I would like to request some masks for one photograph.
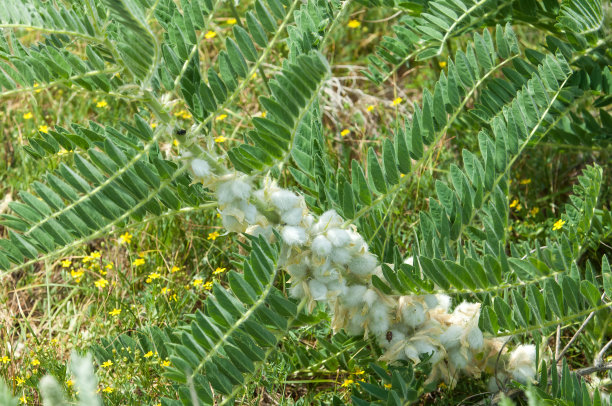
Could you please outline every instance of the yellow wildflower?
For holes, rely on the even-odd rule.
[[[510,204],[509,206],[510,208],[514,208],[518,206],[519,205],[519,201],[518,199],[514,199]]]
[[[168,294],[171,290],[170,288],[165,287],[161,289],[161,293],[164,295]]]
[[[23,395],[23,396],[19,398],[19,401],[24,404],[27,404],[27,399],[25,395]]]
[[[524,179],[520,181],[520,184],[523,185],[527,185],[531,183],[531,179],[529,177],[528,179]]]
[[[25,380],[24,379],[20,377],[16,377],[15,380],[17,386],[20,386],[24,384],[25,382]]]
[[[352,373],[355,375],[361,375],[365,373],[365,371],[359,368],[356,368],[358,369],[354,372]]]
[[[109,104],[104,100],[97,102],[96,107],[99,108],[103,108],[107,106]]]
[[[564,220],[560,219],[556,221],[553,226],[553,231],[559,230],[563,227],[566,222]]]
[[[178,300],[177,294],[173,294],[170,298],[170,301],[173,301],[177,302]]]
[[[138,255],[140,258],[144,258],[146,256],[146,252],[144,251],[140,251],[138,254]]]
[[[533,216],[537,215],[539,212],[539,208],[537,207],[535,207],[531,209],[530,214]]]
[[[395,106],[403,102],[403,99],[400,97],[395,98],[392,102],[392,106],[393,105]]]
[[[171,269],[171,273],[174,273],[180,271],[181,268],[175,265],[175,267],[174,265]]]
[[[220,236],[219,232],[215,231],[211,233],[210,232],[207,238],[208,240],[212,240],[214,241]]]
[[[121,314],[122,310],[123,309],[114,308],[113,310],[109,312],[109,315],[113,316],[117,316]]]
[[[95,282],[95,286],[101,289],[107,286],[108,285],[108,281],[106,279],[102,278],[101,278]]]
[[[133,261],[132,265],[136,267],[145,264],[145,260],[142,258],[138,258],[134,261]]]
[[[106,269],[111,270],[112,270],[114,266],[113,262],[111,262],[106,265],[105,266]]]
[[[217,34],[213,31],[209,31],[205,34],[205,38],[207,39],[211,39],[214,38]]]
[[[82,268],[77,269],[79,270],[71,270],[71,276],[78,284],[84,274],[84,269]]]
[[[10,362],[10,358],[7,356],[5,355],[0,358],[0,362],[4,363],[2,364],[8,364],[6,363]]]
[[[192,283],[193,286],[196,287],[202,285],[203,281],[203,279],[199,278],[200,279],[195,279]]]
[[[173,142],[173,145],[176,147],[180,146],[179,145],[179,141],[175,139]]]
[[[213,286],[213,282],[211,281],[207,281],[209,282],[204,283],[203,288],[206,290],[211,290]]]
[[[237,23],[237,22],[236,18],[231,18],[227,20],[227,24],[229,25],[233,25]]]
[[[98,259],[102,256],[101,255],[99,251],[95,251],[90,254],[90,255],[92,259]]]
[[[182,114],[181,117],[186,120],[189,119],[193,118],[192,117],[191,113],[187,112],[186,112]]]
[[[106,393],[112,393],[114,389],[112,387],[108,386],[106,386],[102,391]]]
[[[179,111],[174,113],[174,116],[178,117],[180,116],[182,116],[189,113],[185,110],[181,110]]]
[[[384,384],[384,387],[388,389],[390,389],[392,386],[392,384]]]
[[[439,67],[443,69],[447,66],[447,62],[445,61],[440,61],[438,65],[439,65]]]
[[[47,134],[49,130],[49,127],[46,125],[40,125],[38,129],[38,131],[43,133]]]
[[[159,273],[155,272],[152,273],[148,275],[146,282],[149,283],[154,280],[158,279],[162,276]]]
[[[226,271],[226,268],[222,268],[218,267],[213,271],[213,275],[217,275],[222,273]]]
[[[349,134],[350,132],[350,130],[346,129],[345,129],[341,131],[340,135],[343,137]]]
[[[157,127],[157,123],[151,123],[150,127],[153,129],[155,129]]]
[[[218,116],[217,116],[215,120],[217,121],[221,121],[225,120],[228,116],[227,114],[222,114]]]
[[[152,351],[150,351],[143,355],[144,357],[145,358],[149,358],[153,356],[154,355]]]
[[[61,260],[61,264],[63,268],[68,268],[72,263],[70,259],[66,259],[62,261]]]
[[[133,236],[128,232],[126,232],[120,236],[118,241],[119,241],[120,244],[127,243],[125,244],[130,244]]]
[[[372,112],[374,110],[374,106],[372,105],[368,105],[370,106],[367,106],[366,110],[369,112]]]
[[[23,119],[27,120],[32,119],[33,115],[31,112],[26,112],[28,113],[23,114]]]
[[[355,19],[351,20],[350,20],[347,25],[350,28],[358,28],[362,25],[361,24],[358,20],[353,20]]]
[[[159,364],[163,367],[169,367],[170,365],[170,361],[168,360],[164,360],[166,361],[163,361]]]
[[[35,359],[32,360],[31,363],[32,366],[36,366],[40,365],[40,361],[39,360],[35,358]]]
[[[341,386],[342,387],[348,387],[355,382],[353,381],[355,380],[349,379],[345,379]]]
[[[261,117],[265,118],[267,116],[267,112],[265,111],[264,110],[261,114]]]
[[[214,139],[215,143],[222,143],[226,141],[227,139],[227,138],[223,136],[219,136]]]
[[[66,386],[70,387],[74,385],[74,381],[72,379],[68,379],[67,381],[66,379]]]
[[[41,89],[36,89],[40,86],[39,85],[38,83],[34,83],[33,86],[36,90],[35,89],[35,93],[39,93],[43,90]]]
[[[101,367],[106,368],[107,368],[113,365],[113,362],[110,360],[108,360],[101,364]]]

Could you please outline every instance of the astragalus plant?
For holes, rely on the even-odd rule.
[[[451,390],[461,381],[480,382],[495,403],[507,393],[520,403],[523,397],[580,403],[602,402],[599,392],[580,378],[608,370],[601,355],[584,361],[585,370],[571,371],[564,360],[571,346],[583,341],[583,330],[593,317],[603,318],[612,303],[612,282],[608,257],[612,223],[605,189],[611,137],[610,3],[593,0],[441,0],[412,3],[397,1],[260,0],[244,2],[201,0],[92,0],[66,1],[4,0],[0,12],[0,99],[6,100],[56,87],[101,98],[122,101],[137,113],[114,124],[77,119],[41,130],[22,147],[37,160],[63,152],[69,157],[22,192],[1,220],[6,238],[0,241],[1,274],[28,272],[95,239],[127,230],[133,222],[150,222],[198,210],[218,211],[221,224],[246,250],[223,284],[215,283],[202,308],[173,330],[151,329],[140,344],[170,354],[165,376],[175,382],[175,396],[161,404],[227,404],[239,400],[290,331],[321,320],[311,314],[324,310],[333,333],[362,337],[376,361],[354,389],[354,404],[409,404],[443,383]],[[341,33],[362,24],[350,16],[360,11],[394,14],[392,36],[385,36],[367,58],[368,88],[384,87],[408,66],[437,75],[433,86],[420,90],[419,101],[402,111],[395,123],[378,123],[384,136],[355,159],[339,159],[335,134],[324,120],[335,72],[330,66],[335,44],[352,41]],[[556,224],[542,238],[513,238],[509,229],[511,183],[516,164],[541,142],[592,151],[589,166],[582,161],[567,205],[550,220]],[[407,232],[390,224],[408,194],[426,200]],[[202,52],[203,42],[216,36],[216,20],[230,14],[234,26],[217,53]],[[240,122],[232,147],[219,149],[215,130],[229,115]],[[478,148],[457,148],[457,161],[449,164],[436,158],[453,142]],[[250,116],[240,103],[250,93],[265,114]],[[95,350],[98,359],[110,359],[113,342],[105,339]],[[62,401],[53,380],[45,378],[40,387]],[[37,32],[36,40],[20,40],[23,30]],[[417,194],[424,176],[432,186]],[[605,347],[606,334],[590,347]],[[163,147],[176,140],[176,154]]]

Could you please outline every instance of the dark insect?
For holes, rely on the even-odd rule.
[[[393,338],[393,336],[392,331],[387,331],[386,334],[386,338],[388,342],[391,342]]]
[[[176,132],[177,135],[184,135],[186,134],[186,130],[184,129],[177,129]]]

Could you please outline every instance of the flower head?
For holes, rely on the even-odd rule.
[[[119,241],[120,244],[126,243],[124,244],[130,244],[133,236],[128,232],[126,232],[120,236],[118,241]]]
[[[142,356],[145,358],[149,358],[153,356],[154,355],[152,351],[148,351],[147,353]]]
[[[343,383],[342,382],[341,387],[348,387],[354,383],[354,380],[350,379],[345,379]]]
[[[350,133],[350,130],[349,129],[345,129],[341,131],[340,135],[343,137],[344,137]]]
[[[354,28],[352,29],[359,28],[361,25],[361,23],[357,20],[352,19],[354,20],[350,20],[347,25],[350,28]]]
[[[227,114],[222,114],[218,116],[214,119],[217,121],[221,121],[225,120],[228,116]]]
[[[101,364],[101,367],[106,368],[107,368],[113,365],[113,362],[110,360],[108,360]]]
[[[567,222],[564,220],[560,219],[556,221],[553,226],[553,231],[556,231],[562,229],[564,225]]]
[[[211,39],[215,37],[216,37],[217,34],[213,31],[210,31],[210,30],[205,34],[205,38],[207,39]]]
[[[32,119],[33,115],[31,112],[26,112],[28,113],[23,114],[23,119],[27,120]]]
[[[400,97],[395,98],[392,102],[392,105],[395,106],[401,104],[403,101],[404,100]]]
[[[208,240],[212,240],[214,241],[220,236],[219,232],[215,231],[211,233],[210,232],[207,238]]]
[[[61,264],[63,268],[68,268],[72,263],[70,259],[66,259],[62,261],[61,260]]]
[[[136,267],[140,266],[144,264],[145,264],[145,260],[142,258],[138,258],[132,262],[132,265]]]
[[[117,316],[121,314],[122,310],[117,308],[115,308],[107,314],[109,314],[109,315],[113,316]]]
[[[230,18],[225,22],[229,25],[233,25],[237,23],[237,19],[235,18]]]
[[[104,108],[108,106],[108,103],[104,100],[97,102],[96,107],[99,108]]]
[[[106,279],[100,278],[94,283],[96,287],[102,289],[108,285],[108,281]]]
[[[35,359],[32,360],[31,363],[32,366],[36,366],[40,365],[40,361],[39,360],[35,358]]]
[[[227,138],[223,136],[219,136],[214,139],[215,143],[222,143],[226,141],[227,139]]]
[[[47,134],[49,130],[49,127],[46,125],[41,125],[38,127],[38,131],[43,133]]]
[[[218,267],[213,271],[213,275],[216,275],[221,274],[226,271],[226,268],[222,268]]]
[[[204,283],[203,288],[206,290],[211,290],[213,286],[213,282],[211,281],[207,281],[209,282]]]
[[[368,105],[366,109],[368,112],[372,112],[374,110],[374,106],[372,105]]]
[[[5,355],[1,357],[0,360],[1,363],[6,364],[9,362],[10,362],[10,358],[7,356]]]

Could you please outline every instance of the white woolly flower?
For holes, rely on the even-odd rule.
[[[484,345],[484,337],[482,331],[477,327],[473,327],[465,334],[466,341],[472,351],[473,350],[478,351],[482,349]]]
[[[285,212],[281,215],[281,221],[289,225],[295,225],[293,226],[299,225],[303,218],[304,209],[300,207],[296,207]]]
[[[308,284],[312,298],[318,301],[325,300],[327,296],[327,292],[328,290],[325,284],[322,283],[317,280],[313,279],[308,282]]]
[[[456,369],[463,369],[467,366],[469,361],[471,357],[469,352],[459,348],[455,348],[447,352],[450,364]]]
[[[284,226],[281,232],[281,235],[285,243],[290,246],[297,245],[302,245],[306,242],[307,238],[305,230],[303,228],[294,226]]]
[[[222,206],[227,204],[235,200],[248,200],[250,196],[251,192],[251,185],[240,179],[234,178],[218,184],[216,192],[219,203]]]
[[[228,231],[235,232],[244,232],[248,226],[243,222],[241,221],[232,214],[224,213],[224,211],[221,211],[222,224]]]
[[[332,250],[332,246],[330,241],[323,235],[319,235],[313,239],[311,246],[313,253],[321,257],[328,257]]]
[[[353,336],[360,335],[364,333],[364,326],[366,322],[367,318],[366,316],[359,313],[356,313],[349,318],[349,322],[345,329],[348,334]]]
[[[372,306],[368,315],[369,316],[368,329],[372,334],[377,335],[385,333],[388,329],[390,324],[389,310],[387,306],[382,302],[375,302]]]
[[[362,300],[369,306],[367,307],[372,307],[375,302],[379,301],[379,297],[377,293],[372,289],[368,289],[363,295]]]
[[[427,295],[425,298],[426,303],[430,309],[438,309],[446,312],[450,309],[451,301],[450,296],[443,294],[437,294],[435,295]]]
[[[377,337],[377,340],[380,346],[385,349],[393,346],[397,343],[406,339],[406,335],[400,331],[391,327],[389,331]]]
[[[510,354],[508,365],[508,371],[514,379],[524,384],[531,382],[534,380],[536,373],[536,367],[535,363],[536,353],[536,349],[534,345],[518,345]]]
[[[207,161],[206,161],[202,159],[196,158],[191,161],[191,169],[195,177],[200,178],[204,178],[210,175],[211,171],[210,170],[210,166]]]
[[[328,229],[340,226],[343,222],[342,218],[334,210],[330,210],[325,212],[320,216],[318,221],[313,225],[312,230],[312,234],[319,234],[323,232]]]
[[[466,324],[475,319],[478,319],[480,312],[480,303],[469,303],[464,301],[459,305],[455,308],[452,314],[452,322],[460,324]]]
[[[293,264],[289,265],[286,267],[288,272],[294,280],[299,281],[304,280],[307,276],[308,269],[308,265],[303,263],[296,263],[298,264]]]
[[[409,327],[414,328],[424,323],[426,317],[423,305],[417,302],[411,303],[406,303],[401,307],[401,311],[402,321]]]
[[[372,274],[376,267],[377,261],[376,257],[370,253],[366,253],[352,258],[352,260],[347,264],[351,272],[359,276],[364,276]]]
[[[321,282],[326,284],[335,281],[339,280],[340,275],[337,269],[331,267],[328,261],[326,263],[320,266],[314,267],[312,274],[315,279]]]
[[[300,283],[295,283],[289,288],[289,292],[290,296],[297,299],[300,299],[305,296],[304,285],[301,281]]]
[[[350,261],[352,259],[352,255],[350,251],[348,249],[344,248],[333,248],[332,253],[331,252],[330,257],[336,264],[341,265],[347,265]]]
[[[326,232],[326,236],[334,247],[344,247],[349,243],[350,239],[350,235],[348,231],[343,229],[336,228],[332,228]]]
[[[438,350],[430,341],[430,339],[418,338],[420,339],[411,339],[406,346],[404,350],[406,357],[416,363],[420,362],[420,355],[431,354],[430,362],[433,364],[437,363],[441,357]]]
[[[282,189],[272,193],[270,197],[271,202],[278,210],[283,211],[287,211],[297,206],[301,197],[290,191],[285,189]]]
[[[348,288],[348,287],[345,280],[340,280],[336,279],[331,281],[326,284],[328,291],[328,298],[331,297],[335,298],[339,296],[343,295],[347,292]]]
[[[439,340],[440,342],[447,350],[461,346],[460,345],[460,340],[464,333],[464,328],[458,325],[451,325],[440,335]]]
[[[343,304],[348,308],[354,308],[358,306],[364,302],[364,296],[367,290],[368,290],[366,286],[362,285],[352,285],[348,287],[346,292],[342,295],[341,299]]]

